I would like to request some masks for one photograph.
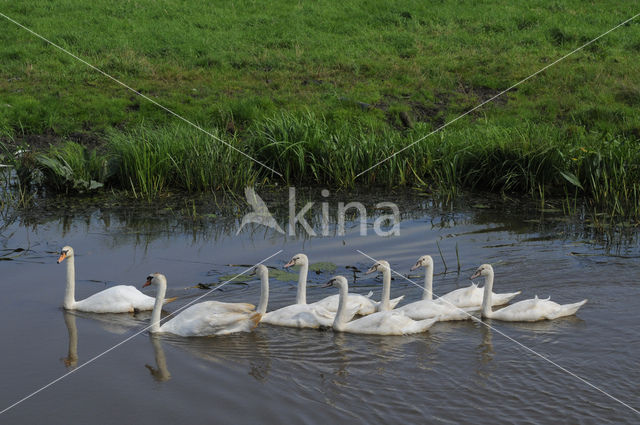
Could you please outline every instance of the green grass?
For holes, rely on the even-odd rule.
[[[462,190],[484,190],[535,196],[585,197],[596,208],[605,208],[613,217],[640,211],[638,196],[640,121],[640,20],[633,21],[433,136],[422,141],[356,180],[355,175],[631,16],[633,2],[532,1],[526,4],[497,0],[478,2],[401,0],[397,2],[378,0],[297,2],[278,0],[268,3],[187,1],[83,2],[35,0],[27,3],[0,0],[1,11],[284,174],[280,179],[220,143],[180,123],[174,117],[7,21],[0,35],[0,138],[13,147],[31,144],[38,152],[23,156],[24,174],[62,192],[88,191],[101,184],[152,197],[165,191],[236,190],[249,183],[304,184],[347,187],[357,184],[386,186],[409,185],[451,196]],[[34,144],[32,135],[46,135],[45,143]]]

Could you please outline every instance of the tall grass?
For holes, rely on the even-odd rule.
[[[125,132],[111,131],[108,136],[107,148],[114,156],[118,164],[116,179],[117,185],[147,196],[155,196],[164,191],[177,190],[192,192],[208,190],[237,190],[246,185],[255,184],[258,178],[255,163],[237,151],[203,133],[182,125],[172,125],[165,127],[140,126]],[[245,149],[237,138],[229,136],[217,130],[212,130],[215,135],[240,150]]]
[[[212,190],[238,191],[248,185],[272,184],[307,185],[350,188],[356,185],[374,187],[412,186],[451,199],[464,190],[523,195],[538,199],[565,197],[568,205],[578,197],[586,199],[594,211],[606,212],[608,217],[640,221],[640,144],[634,139],[613,137],[570,127],[562,127],[529,122],[508,128],[477,121],[461,129],[451,129],[423,139],[431,128],[419,125],[404,133],[377,128],[369,123],[337,124],[324,116],[308,111],[303,113],[278,113],[250,126],[244,138],[220,129],[212,130],[218,137],[283,174],[282,179],[220,142],[190,127],[182,125],[154,126],[139,126],[127,131],[109,131],[100,153],[71,142],[51,148],[48,152],[21,158],[22,167],[36,166],[42,172],[47,186],[57,191],[88,190],[102,184],[131,191],[146,197],[153,197],[168,191],[198,192]],[[357,174],[386,158],[390,158],[357,179]],[[409,146],[398,155],[392,155]]]

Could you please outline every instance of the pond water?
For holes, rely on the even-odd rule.
[[[640,285],[640,249],[634,235],[613,240],[596,238],[580,221],[568,221],[555,211],[544,212],[513,202],[499,202],[490,208],[473,200],[462,204],[452,212],[413,195],[395,195],[402,213],[399,236],[379,237],[372,231],[361,237],[357,222],[347,220],[347,234],[310,238],[285,236],[262,227],[249,227],[236,236],[238,217],[218,212],[197,217],[154,203],[146,207],[116,203],[78,208],[61,201],[2,224],[0,257],[0,321],[2,378],[0,382],[0,411],[72,370],[77,370],[0,416],[2,424],[48,423],[153,424],[164,423],[376,423],[573,424],[638,423],[640,415],[505,338],[497,329],[635,408],[640,410]],[[381,278],[363,275],[372,262],[356,250],[390,262],[393,269],[405,274],[421,254],[432,254],[435,264],[434,292],[439,295],[469,284],[468,277],[480,263],[493,263],[496,271],[495,292],[524,291],[517,300],[539,295],[563,303],[590,299],[575,317],[536,323],[488,322],[495,330],[473,321],[438,323],[425,334],[400,337],[376,337],[260,325],[254,332],[213,338],[154,337],[144,332],[80,369],[80,365],[146,327],[150,313],[107,315],[63,312],[61,305],[64,291],[65,267],[56,263],[58,249],[67,243],[76,249],[77,300],[109,286],[124,283],[141,287],[148,272],[164,272],[169,280],[168,296],[180,297],[165,310],[172,311],[206,292],[196,284],[217,284],[282,249],[265,264],[280,270],[293,254],[304,251],[313,263],[330,263],[309,274],[308,301],[336,293],[320,286],[336,273],[357,279],[350,291],[381,297]],[[211,293],[205,299],[258,303],[260,283],[248,277]],[[279,274],[271,279],[270,310],[290,304],[295,300],[295,275]],[[405,302],[420,299],[421,290],[398,276],[392,283],[392,296],[405,295]]]

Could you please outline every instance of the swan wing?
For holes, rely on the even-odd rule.
[[[391,309],[394,309],[399,303],[399,302],[403,300],[405,296],[403,295],[394,299],[391,299],[390,302]]]
[[[429,319],[422,321],[415,321],[408,317],[404,313],[397,311],[386,311],[384,312],[378,312],[354,321],[347,323],[344,328],[345,332],[365,334],[386,335],[401,335],[426,331],[432,324],[436,322],[436,319]]]
[[[515,297],[520,294],[521,294],[521,290],[516,292],[508,293],[502,293],[498,294],[494,293],[492,295],[492,306],[498,306],[506,304],[512,300]]]
[[[261,321],[264,323],[281,326],[300,328],[317,328],[321,326],[330,326],[335,317],[335,313],[332,313],[322,307],[305,304],[293,304],[274,311],[268,312],[263,316]]]
[[[375,310],[375,305],[373,301],[362,295],[349,293],[347,300],[347,309],[350,310],[355,309],[357,314],[363,315],[372,314]],[[319,307],[332,313],[334,316],[338,309],[339,303],[339,295],[335,294],[324,298],[316,302],[309,304],[310,306]]]
[[[147,310],[152,310],[155,302],[155,299],[142,293],[136,287],[129,285],[120,285],[111,287],[92,295],[86,299],[76,302],[75,307],[76,310],[96,313],[122,313]]]
[[[399,303],[399,302],[403,300],[405,296],[403,294],[402,296],[392,299],[390,299],[389,304],[391,309],[393,310]],[[379,311],[381,305],[381,301],[378,302],[374,301],[372,302],[375,308],[375,311]]]
[[[246,313],[251,312],[255,310],[255,305],[248,303],[230,303],[214,301],[209,301],[201,303],[195,305],[198,306],[202,306],[199,308],[205,309],[209,311],[221,313]]]
[[[211,301],[194,305],[188,308],[178,315],[161,326],[160,331],[174,334],[182,336],[206,336],[223,335],[238,332],[247,332],[252,330],[256,326],[260,319],[260,314],[250,310],[220,308],[222,307],[217,304],[229,304]]]
[[[415,320],[422,320],[435,318],[439,321],[466,320],[470,318],[472,313],[479,311],[479,307],[458,308],[454,306],[440,303],[429,300],[422,300],[402,306],[396,309],[396,311],[401,311],[407,316]]]
[[[445,304],[452,304],[459,308],[479,306],[482,304],[483,290],[476,285],[473,284],[465,288],[460,288],[450,292],[438,298],[437,302]]]

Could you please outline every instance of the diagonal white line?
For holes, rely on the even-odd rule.
[[[1,415],[41,392],[93,362],[124,344],[139,335],[151,328],[156,323],[152,323],[113,346],[83,363],[76,368],[64,374],[35,391],[12,404],[1,411],[0,414]],[[243,275],[259,264],[261,264],[282,252],[282,250],[280,250],[275,253],[246,269],[240,273],[210,290],[181,307],[172,312],[157,322],[158,324],[163,320],[175,315],[181,311],[225,285],[238,277]]]
[[[562,366],[545,356],[525,345],[496,328],[465,311],[457,307],[453,304],[437,295],[433,294],[434,296],[468,315],[472,319],[477,322],[498,333],[527,351],[537,356],[587,385],[615,401],[626,407],[635,413],[640,415],[640,411],[595,385],[571,371]],[[424,289],[424,287],[403,275],[390,268],[392,272],[418,287]],[[378,261],[360,250],[356,250],[356,251],[370,260],[375,262]]]
[[[27,27],[18,22],[6,15],[0,12],[1,16],[8,20],[49,44],[65,53],[108,78],[162,109],[172,115],[199,130],[234,150],[249,159],[283,178],[283,175],[260,161],[254,158],[237,148],[194,123],[154,100],[134,89],[128,85],[79,57],[57,44],[51,41]]]
[[[403,148],[356,175],[354,180],[376,167],[389,160],[423,140],[436,133],[488,103],[494,100],[516,87],[563,60],[598,40],[611,32],[640,16],[640,12],[632,17],[626,20],[577,48],[558,59],[535,72],[485,101],[470,109],[459,116],[446,123],[424,136],[404,147]]]

